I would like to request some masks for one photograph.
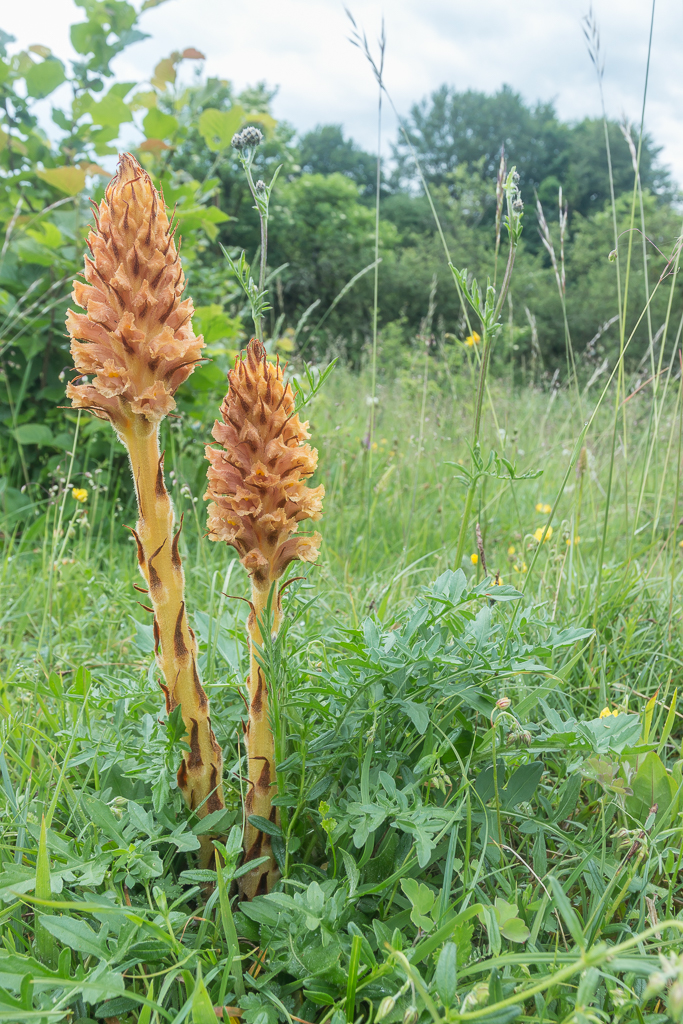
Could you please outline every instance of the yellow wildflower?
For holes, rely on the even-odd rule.
[[[566,539],[566,544],[567,546],[576,545],[580,543],[581,538],[577,534],[573,539],[568,537]]]
[[[87,500],[88,494],[87,489],[83,488],[78,488],[74,487],[72,490],[72,496],[79,502],[83,503]]]
[[[473,565],[477,565],[479,560],[479,556],[476,552],[470,555],[471,564],[472,563]]]
[[[512,556],[516,553],[516,549],[514,545],[510,545],[507,552],[508,556]]]
[[[539,513],[547,515],[551,512],[551,505],[545,503],[540,502],[536,504],[535,509]]]
[[[481,339],[479,334],[475,331],[470,335],[465,338],[465,343],[468,347],[472,347],[479,344]]]
[[[546,527],[548,528],[540,527],[535,530],[533,535],[535,539],[539,544],[548,540],[552,537],[553,532],[553,528],[550,526]]]
[[[520,564],[515,564],[514,569],[516,572],[527,573],[527,565],[524,561]]]
[[[503,584],[503,579],[500,575],[494,581],[494,585],[502,586]]]

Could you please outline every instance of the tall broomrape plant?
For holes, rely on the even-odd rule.
[[[278,874],[269,836],[248,821],[253,814],[276,823],[278,811],[271,802],[277,791],[269,682],[265,677],[261,652],[267,628],[275,638],[282,620],[281,592],[276,583],[292,560],[316,561],[321,538],[318,533],[295,537],[299,522],[321,518],[324,486],[309,488],[304,482],[315,470],[318,452],[306,443],[308,423],[300,423],[290,385],[284,383],[282,367],[268,362],[264,345],[252,338],[244,356],[239,356],[228,375],[229,390],[221,406],[222,422],[216,421],[212,433],[220,448],[207,447],[208,471],[208,527],[210,540],[225,542],[236,549],[252,583],[251,609],[247,624],[250,640],[249,706],[245,737],[248,765],[249,788],[246,798],[245,862],[266,856],[270,859],[240,878],[240,889],[245,899],[269,891]]]
[[[192,299],[182,300],[184,275],[163,200],[148,175],[132,156],[124,154],[99,206],[94,208],[96,225],[89,234],[83,282],[74,282],[73,299],[86,313],[68,312],[67,323],[75,366],[80,376],[66,386],[73,407],[85,409],[110,422],[129,454],[140,517],[133,535],[136,541],[139,566],[147,584],[154,617],[155,654],[162,674],[167,713],[180,706],[189,746],[178,771],[178,783],[187,805],[201,816],[224,807],[222,788],[222,754],[211,727],[209,701],[198,676],[196,639],[187,619],[184,591],[184,578],[178,547],[181,526],[174,532],[174,511],[164,482],[163,457],[159,450],[159,424],[175,406],[174,394],[199,361],[204,342],[192,332]],[[208,862],[212,848],[208,837],[202,845],[202,861]]]

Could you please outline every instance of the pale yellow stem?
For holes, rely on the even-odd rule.
[[[155,655],[164,679],[163,687],[168,713],[180,705],[190,751],[186,753],[178,771],[178,783],[187,805],[201,817],[224,806],[222,783],[222,753],[213,733],[209,711],[209,701],[198,676],[196,639],[187,619],[184,595],[184,576],[178,549],[180,526],[175,534],[173,507],[164,483],[163,458],[159,453],[158,427],[137,415],[121,435],[129,453],[140,517],[135,531],[140,569],[147,583],[154,616]],[[208,862],[214,851],[209,837],[202,837],[202,862]]]
[[[257,647],[262,647],[263,639],[259,623],[265,623],[270,589],[269,583],[265,588],[252,587],[252,609],[247,623],[250,639],[249,718],[245,733],[245,741],[248,763],[249,790],[245,803],[247,822],[244,842],[245,862],[268,855],[269,861],[240,878],[240,892],[247,900],[270,891],[279,873],[272,851],[270,836],[248,823],[249,815],[256,815],[277,824],[279,817],[277,809],[271,803],[277,792],[274,749],[268,681],[257,659]],[[277,590],[275,588],[272,605],[272,635],[276,636],[282,620],[282,612]]]

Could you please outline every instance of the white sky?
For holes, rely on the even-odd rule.
[[[376,88],[368,65],[348,40],[350,26],[341,0],[171,0],[143,15],[142,26],[153,37],[133,46],[113,64],[120,79],[142,79],[150,74],[155,62],[175,49],[195,46],[207,55],[205,72],[232,80],[238,88],[262,79],[279,88],[273,111],[302,131],[321,123],[340,122],[359,143],[372,150],[376,136]],[[461,89],[470,87],[490,92],[507,82],[529,100],[554,99],[561,117],[572,119],[599,113],[598,90],[581,29],[581,17],[588,12],[588,0],[347,0],[357,22],[375,42],[384,13],[387,39],[385,82],[400,113],[444,82]],[[639,122],[646,62],[651,0],[593,0],[606,62],[605,95],[609,115]],[[683,183],[683,80],[680,73],[683,38],[683,3],[679,0],[657,0],[646,122],[676,178]],[[48,44],[62,59],[71,55],[67,26],[83,16],[72,0],[27,0],[3,4],[0,26],[17,37],[17,45]],[[385,123],[386,139],[396,136],[395,118],[388,112]]]

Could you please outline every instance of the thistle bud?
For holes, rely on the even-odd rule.
[[[231,141],[231,146],[239,151],[250,148],[255,148],[263,142],[264,136],[260,129],[253,126],[249,126],[234,135]]]

